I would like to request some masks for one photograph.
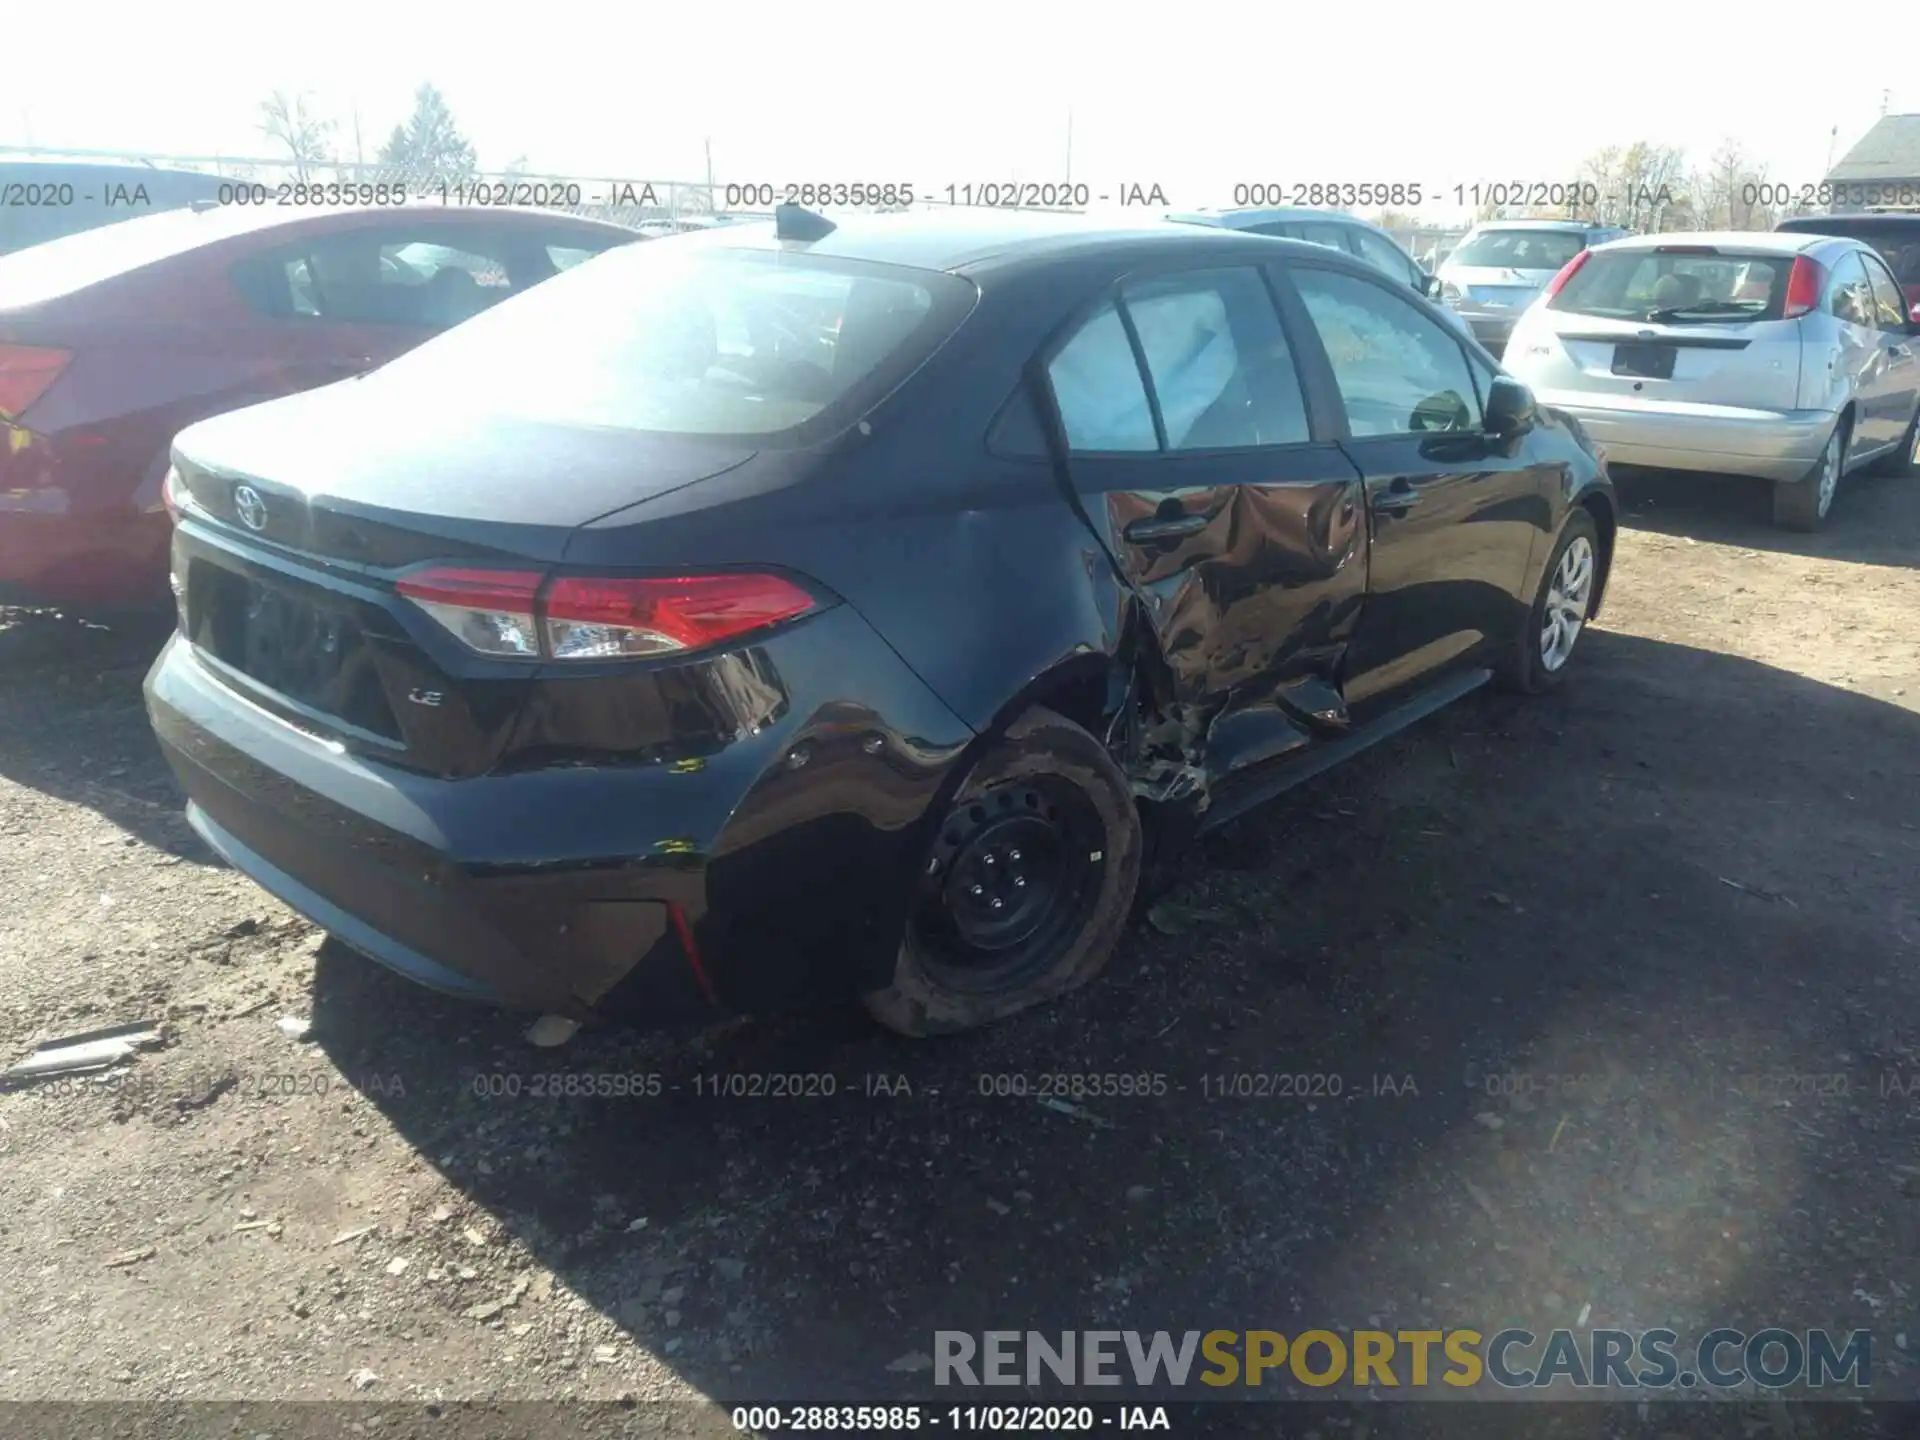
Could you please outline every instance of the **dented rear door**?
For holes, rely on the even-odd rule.
[[[1259,699],[1289,680],[1334,677],[1366,592],[1366,522],[1361,474],[1329,436],[1317,434],[1268,288],[1256,268],[1164,272],[1130,279],[1044,360],[1071,487],[1156,632],[1179,702]]]

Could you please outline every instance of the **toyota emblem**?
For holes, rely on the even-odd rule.
[[[235,488],[233,497],[236,514],[243,525],[256,532],[264,530],[268,516],[266,505],[259,493],[251,486],[243,484]]]

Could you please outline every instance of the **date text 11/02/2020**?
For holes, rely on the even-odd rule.
[[[1609,199],[1625,210],[1657,209],[1678,199],[1670,186],[1628,186],[1616,194],[1591,181],[1544,181],[1499,179],[1437,184],[1406,181],[1345,181],[1325,180],[1240,182],[1231,187],[1234,208],[1268,208],[1387,209],[1416,208],[1430,204],[1466,208],[1564,209],[1571,213],[1597,213]]]

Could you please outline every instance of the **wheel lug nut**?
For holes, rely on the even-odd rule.
[[[995,856],[989,851],[983,858],[983,865],[991,867],[995,862]]]
[[[1008,857],[1010,861],[1018,862],[1022,857],[1019,849],[1015,848],[1009,851]]]
[[[984,896],[984,887],[979,884],[974,884],[971,888],[971,895],[976,898],[980,898]]]
[[[1021,876],[1016,876],[1013,881],[1015,888],[1023,888],[1027,884],[1025,877]]]
[[[1000,898],[995,896],[990,903],[992,909],[997,910],[1003,908],[1004,901]]]

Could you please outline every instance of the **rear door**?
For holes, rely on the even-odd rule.
[[[1890,354],[1896,339],[1880,331],[1872,285],[1861,252],[1849,251],[1835,264],[1828,296],[1828,309],[1836,324],[1840,349],[1839,364],[1847,378],[1856,406],[1856,418],[1849,448],[1850,457],[1880,451],[1898,440],[1906,422],[1903,412],[1896,421],[1893,405],[1899,381],[1893,369],[1901,357]]]
[[[1279,267],[1283,304],[1296,307],[1337,387],[1348,435],[1341,444],[1364,474],[1372,539],[1366,609],[1348,654],[1345,694],[1358,713],[1389,702],[1436,672],[1474,657],[1511,636],[1518,621],[1516,600],[1546,504],[1547,469],[1532,462],[1527,445],[1499,447],[1484,433],[1481,388],[1460,339],[1391,283],[1302,260]]]
[[[1183,705],[1209,705],[1237,696],[1258,697],[1295,678],[1334,679],[1365,592],[1365,521],[1360,473],[1333,440],[1323,395],[1312,404],[1260,270],[1250,266],[1153,274],[1128,280],[1044,360],[1073,487],[1133,591],[1142,598]]]
[[[1355,253],[1393,280],[1403,281],[1417,293],[1425,294],[1425,273],[1389,239],[1358,226],[1348,226],[1347,234]]]
[[[1883,365],[1876,388],[1876,403],[1883,408],[1885,424],[1896,444],[1904,439],[1920,399],[1920,361],[1916,357],[1905,298],[1893,275],[1875,254],[1862,254],[1860,258],[1868,276],[1873,302],[1875,324],[1881,335]]]

